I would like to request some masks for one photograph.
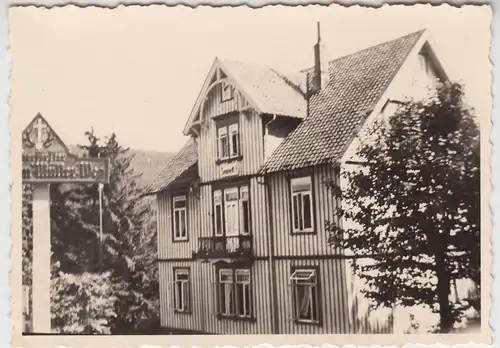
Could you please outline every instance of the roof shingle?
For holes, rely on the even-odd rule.
[[[425,30],[421,30],[394,40],[377,45],[337,59],[329,63],[330,81],[328,86],[320,92],[311,96],[310,101],[310,115],[292,132],[286,137],[266,162],[262,171],[267,173],[281,171],[292,170],[337,160],[345,149],[359,128],[381,97],[413,47]],[[312,68],[303,72],[312,72]]]
[[[279,72],[273,69],[256,65],[218,58],[221,65],[224,68],[231,74],[238,84],[252,99],[257,104],[257,108],[263,113],[301,118],[307,117],[307,103],[304,96],[305,88],[305,75],[301,73],[292,74]]]
[[[417,32],[365,49],[329,62],[330,82],[325,89],[311,96],[309,102],[309,116],[305,91],[306,77],[309,76],[308,86],[311,82],[313,67],[295,74],[284,74],[268,68],[218,58],[221,63],[241,87],[254,101],[261,112],[270,114],[304,118],[303,122],[283,140],[263,166],[262,172],[267,173],[297,169],[335,161],[342,156],[344,150],[381,97],[411,51],[425,30]],[[196,140],[191,138],[159,175],[145,190],[145,194],[153,194],[164,190],[175,181],[183,180],[183,173],[192,173],[198,161]]]
[[[195,138],[190,138],[188,141],[160,173],[154,181],[144,189],[144,195],[150,195],[164,190],[184,173],[197,164],[198,157],[197,152],[197,144]]]

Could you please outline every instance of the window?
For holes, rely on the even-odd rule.
[[[174,233],[173,237],[174,241],[183,241],[187,240],[187,231],[186,200],[186,196],[178,196],[173,198],[173,229]]]
[[[297,322],[314,323],[319,323],[320,319],[319,292],[317,273],[315,269],[296,269],[291,275],[290,279],[292,283],[292,292],[294,307],[294,317]]]
[[[238,123],[227,126],[223,126],[218,128],[217,133],[218,139],[217,150],[219,159],[229,159],[238,157],[241,153],[240,148],[240,144],[239,127]]]
[[[251,227],[250,221],[249,186],[241,186],[225,189],[224,191],[220,190],[214,191],[214,236],[228,236],[249,235]]]
[[[303,177],[301,178],[297,178],[291,179],[291,198],[292,202],[291,206],[292,210],[292,229],[294,233],[307,232],[313,232],[313,220],[312,197],[312,188],[311,177]]]
[[[174,269],[174,287],[173,294],[174,310],[177,312],[190,312],[190,284],[189,269]]]
[[[252,314],[251,311],[251,301],[250,286],[251,282],[250,271],[249,269],[220,269],[219,271],[218,294],[218,314],[222,316],[233,317],[250,318]]]
[[[222,90],[221,97],[222,95],[222,100],[220,101],[224,102],[233,99],[234,95],[234,89],[232,85],[226,82],[222,82],[221,86]]]
[[[222,223],[223,219],[222,202],[222,194],[220,190],[216,190],[218,191],[214,191],[214,210],[215,214],[214,223],[215,236],[221,236],[224,234],[223,229]]]
[[[249,196],[248,187],[243,185],[240,189],[240,233],[246,235],[250,234],[250,217]]]
[[[229,136],[230,153],[230,157],[234,157],[239,155],[239,137],[238,124],[233,124],[229,126],[229,132],[230,138]]]

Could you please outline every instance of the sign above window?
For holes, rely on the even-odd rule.
[[[231,162],[227,163],[221,163],[219,166],[220,171],[220,175],[222,178],[232,176],[238,175],[239,173],[239,162]]]

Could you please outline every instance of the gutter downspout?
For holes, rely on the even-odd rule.
[[[274,266],[274,239],[272,206],[271,202],[272,202],[271,192],[269,183],[267,173],[264,173],[264,184],[266,188],[266,192],[267,198],[266,203],[268,235],[268,250],[269,270],[268,274],[270,287],[270,296],[271,318],[271,334],[278,334],[278,319],[277,300],[276,281],[276,270]]]
[[[278,322],[279,324],[277,313],[278,313],[277,306],[277,291],[275,291],[276,281],[276,273],[274,265],[274,235],[273,226],[272,201],[270,185],[269,184],[267,172],[265,171],[263,175],[264,183],[267,197],[266,202],[267,223],[268,247],[269,272],[268,273],[269,289],[271,313],[271,334],[278,334]],[[276,120],[277,116],[273,115],[273,119],[266,124],[266,136],[268,133],[268,126]]]

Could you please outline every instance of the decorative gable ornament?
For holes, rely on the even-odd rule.
[[[69,150],[45,119],[39,114],[32,120],[22,133],[22,179],[24,183],[108,183],[110,174],[110,163],[108,158],[80,158],[70,153]]]

